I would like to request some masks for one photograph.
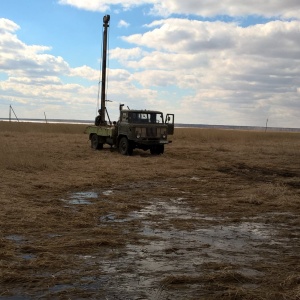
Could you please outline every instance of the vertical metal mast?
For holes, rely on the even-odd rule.
[[[103,25],[104,29],[103,36],[103,48],[102,67],[102,77],[101,96],[101,119],[104,124],[105,122],[105,115],[106,113],[105,100],[106,77],[106,73],[107,53],[107,28],[109,27],[110,15],[105,15],[103,18]]]

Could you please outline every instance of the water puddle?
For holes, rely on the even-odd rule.
[[[29,261],[32,260],[36,258],[36,255],[29,253],[25,253],[27,254],[22,254],[21,258],[22,256],[22,259]]]
[[[49,238],[58,238],[64,236],[60,234],[51,233],[46,236]]]
[[[103,222],[114,222],[116,219],[116,215],[112,213],[110,214],[105,215],[101,217],[100,216],[100,221]]]
[[[114,192],[111,190],[106,190],[108,191],[103,191],[102,194],[106,196],[108,196],[112,194]]]
[[[98,194],[95,192],[90,191],[88,192],[78,192],[71,194],[69,198],[67,199],[63,199],[63,201],[73,205],[85,205],[92,204],[92,201],[90,200],[96,199],[98,198]]]
[[[121,217],[113,213],[111,213],[103,216],[102,216],[99,218],[102,223],[102,224],[109,223],[124,223],[129,222],[136,219],[133,215],[129,215],[128,217],[119,218]]]
[[[108,299],[113,299],[122,293],[125,299],[176,299],[181,299],[194,296],[186,290],[183,294],[173,294],[162,287],[163,279],[171,275],[197,276],[202,273],[204,264],[235,265],[238,272],[248,277],[260,277],[265,275],[252,268],[253,263],[266,260],[262,255],[261,245],[276,243],[279,245],[284,244],[284,240],[277,240],[275,229],[269,224],[260,223],[257,219],[250,220],[222,225],[217,224],[224,219],[197,213],[187,206],[183,197],[166,200],[160,199],[153,199],[153,203],[140,210],[130,213],[127,219],[121,219],[124,223],[131,220],[140,220],[138,232],[141,236],[138,243],[128,243],[126,248],[122,250],[122,255],[117,255],[117,258],[102,262],[102,270],[107,281],[105,294],[109,295]],[[199,219],[207,221],[200,224],[198,229],[190,230],[174,228],[169,221],[174,219],[191,221]],[[119,222],[114,213],[100,218],[101,222]],[[264,249],[263,251],[275,251]]]
[[[26,241],[25,237],[24,237],[20,235],[10,235],[5,237],[7,238],[5,239],[16,242],[17,243],[22,243]]]
[[[106,191],[97,192],[93,191],[79,192],[73,193],[66,199],[61,199],[65,202],[72,205],[88,205],[93,203],[93,200],[98,199],[100,193],[101,194],[104,196],[110,196],[113,192],[113,190],[104,190]]]
[[[68,290],[69,289],[73,288],[74,287],[70,284],[58,284],[52,287],[49,287],[49,292],[53,293],[57,293]]]
[[[90,255],[76,255],[77,260],[82,262],[84,270],[89,270],[81,276],[72,278],[72,284],[63,281],[52,286],[41,298],[47,298],[49,293],[55,296],[60,296],[73,289],[84,290],[95,294],[97,299],[147,299],[153,300],[172,299],[176,300],[202,298],[201,283],[185,283],[176,287],[168,288],[165,279],[171,277],[180,277],[192,278],[224,272],[232,270],[250,279],[239,283],[238,287],[246,289],[257,289],[256,280],[267,275],[263,273],[264,268],[256,267],[261,263],[268,266],[284,253],[285,255],[295,253],[286,251],[296,243],[291,245],[285,236],[278,235],[278,231],[286,226],[279,223],[265,221],[269,219],[281,220],[285,215],[258,215],[252,218],[242,218],[234,222],[233,218],[203,214],[189,206],[194,204],[190,201],[194,192],[185,192],[179,187],[170,187],[174,196],[171,199],[167,192],[161,193],[159,198],[151,198],[145,193],[142,199],[133,199],[139,203],[131,207],[144,207],[126,214],[130,207],[124,212],[120,209],[108,211],[99,209],[97,227],[106,226],[104,233],[114,233],[118,230],[124,236],[125,246],[119,247],[102,246]],[[128,192],[128,185],[112,189],[73,193],[63,200],[70,209],[80,209],[70,205],[90,205],[100,198],[108,203],[112,196]],[[6,235],[6,239],[14,242],[21,248],[27,241],[23,235]],[[29,266],[39,254],[25,253],[18,253]],[[54,232],[46,234],[46,238],[55,239],[63,236]],[[132,183],[129,188],[135,190],[140,187],[140,183]],[[147,190],[157,186],[151,182],[147,183]],[[190,177],[191,180],[202,181],[199,177]],[[203,192],[201,199],[211,197]],[[222,278],[216,283],[222,285]],[[194,293],[197,287],[200,294]],[[224,193],[219,197],[227,197]]]

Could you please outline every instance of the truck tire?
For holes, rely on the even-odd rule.
[[[119,152],[123,155],[132,155],[133,150],[132,146],[131,146],[129,141],[126,137],[122,137],[120,140],[119,145]]]
[[[164,145],[160,145],[160,153],[158,154],[163,154],[164,152]]]
[[[93,150],[98,150],[103,149],[103,143],[99,143],[99,139],[97,135],[95,134],[93,134],[91,138],[91,148],[95,149]]]

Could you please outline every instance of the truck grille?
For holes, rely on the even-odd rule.
[[[151,127],[136,127],[135,130],[135,134],[143,139],[147,139],[151,140],[155,139],[159,139],[163,136],[166,136],[166,128],[165,128],[153,126]]]
[[[155,127],[147,127],[146,130],[146,136],[150,138],[153,137],[157,137],[157,128]]]

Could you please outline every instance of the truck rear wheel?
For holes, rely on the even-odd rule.
[[[93,134],[91,138],[91,148],[95,149],[93,150],[98,150],[103,149],[103,143],[99,143],[99,139],[97,135],[95,134]]]
[[[132,146],[131,146],[129,141],[126,137],[122,137],[119,143],[119,152],[123,155],[132,155],[133,150]]]

